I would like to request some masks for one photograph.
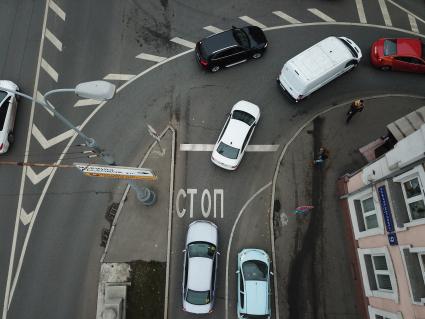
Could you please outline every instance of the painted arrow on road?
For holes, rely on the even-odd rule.
[[[26,211],[22,208],[21,207],[20,215],[20,219],[24,226],[25,226],[31,222],[33,215],[34,211],[30,212],[31,213],[26,213]]]
[[[26,176],[29,178],[33,185],[35,185],[42,181],[44,179],[48,177],[51,173],[53,169],[53,167],[48,167],[37,174],[32,168],[28,166],[26,172]]]
[[[70,138],[77,133],[71,129],[55,137],[48,140],[47,140],[34,123],[32,129],[32,134],[34,137],[40,144],[43,148],[43,149],[47,149],[65,140]]]

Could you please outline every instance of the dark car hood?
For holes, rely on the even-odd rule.
[[[251,46],[253,47],[264,46],[267,42],[267,40],[264,33],[259,27],[253,26],[247,26],[249,27],[244,27],[243,30],[249,35],[251,42]]]

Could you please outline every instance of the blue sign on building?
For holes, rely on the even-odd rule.
[[[390,245],[398,245],[398,242],[397,237],[395,231],[394,224],[388,199],[388,198],[385,186],[379,186],[378,189],[379,199],[382,210],[384,220],[387,232]]]

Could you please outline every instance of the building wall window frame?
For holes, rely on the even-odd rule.
[[[382,214],[378,196],[376,191],[371,187],[348,198],[348,202],[351,220],[352,221],[355,239],[377,235],[384,234],[384,228]]]
[[[366,249],[358,248],[358,253],[363,283],[366,296],[371,297],[376,297],[394,300],[397,304],[399,299],[397,282],[390,254],[387,247],[381,247],[379,248],[374,248]]]
[[[407,279],[412,303],[418,305],[425,306],[425,247],[413,247],[410,245],[403,245],[399,247],[401,254]]]
[[[410,227],[425,224],[425,187],[424,189],[425,181],[425,172],[423,166],[419,165],[413,169],[400,175],[393,178],[394,182],[400,183],[406,207],[410,221],[404,224],[405,227]]]
[[[376,308],[373,307],[369,305],[368,307],[369,317],[371,319],[403,319],[401,312],[397,312],[397,313],[390,312]]]

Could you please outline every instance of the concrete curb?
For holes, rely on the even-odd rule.
[[[354,99],[361,98],[366,101],[371,100],[389,97],[404,97],[420,99],[425,99],[425,96],[404,94],[384,94],[380,95],[375,95],[367,97],[359,97],[348,100],[317,113],[314,115],[300,127],[285,145],[282,151],[276,164],[272,185],[272,192],[270,208],[270,218],[269,222],[270,232],[270,237],[272,252],[272,259],[274,271],[274,287],[275,295],[274,293],[275,305],[275,318],[279,319],[279,308],[278,289],[277,278],[278,274],[275,266],[276,264],[275,239],[274,229],[273,225],[274,217],[274,203],[275,197],[276,183],[282,161],[286,152],[288,148],[299,134],[309,125],[310,125],[315,118],[323,114],[325,114],[335,109],[345,106],[349,105]]]

